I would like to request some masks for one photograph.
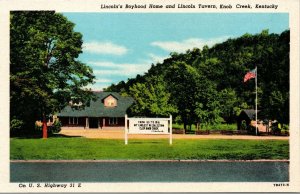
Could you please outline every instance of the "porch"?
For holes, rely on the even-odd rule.
[[[104,129],[109,128],[107,129],[116,128],[124,128],[125,124],[125,118],[123,117],[58,117],[61,122],[63,127],[61,128],[67,128],[65,129],[72,128],[91,129]]]

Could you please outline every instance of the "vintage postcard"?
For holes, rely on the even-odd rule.
[[[133,0],[118,1],[46,0],[34,1],[1,0],[0,7],[1,109],[0,193],[69,192],[300,192],[299,75],[299,0],[256,0],[252,1],[238,0],[141,1]]]

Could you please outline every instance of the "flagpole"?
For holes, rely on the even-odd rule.
[[[256,73],[255,80],[256,94],[255,110],[256,114],[255,113],[256,117],[256,127],[255,132],[256,130],[256,136],[258,134],[257,121],[257,76],[258,78],[257,69],[257,65],[256,67]]]

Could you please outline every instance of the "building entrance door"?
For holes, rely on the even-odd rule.
[[[98,128],[98,118],[94,117],[90,118],[89,119],[89,128]]]

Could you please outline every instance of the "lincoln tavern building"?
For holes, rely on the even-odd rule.
[[[125,116],[127,109],[134,103],[133,98],[129,97],[124,97],[119,94],[115,92],[94,92],[97,97],[96,101],[91,101],[90,106],[86,107],[81,110],[72,109],[71,105],[64,108],[61,112],[57,114],[57,116],[61,122],[63,127],[74,127],[95,128],[112,127],[125,126]]]

